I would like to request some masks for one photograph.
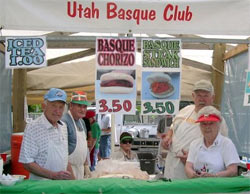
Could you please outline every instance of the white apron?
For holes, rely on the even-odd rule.
[[[64,149],[67,148],[67,145],[63,145],[65,142],[63,138],[64,138],[61,130],[59,130],[59,137],[57,141],[53,141],[49,135],[48,154],[47,160],[44,167],[43,168],[50,170],[54,172],[65,171],[67,170],[68,160],[68,150]],[[36,175],[32,173],[30,173],[30,178],[28,179],[37,180],[47,179],[48,178],[41,177]]]
[[[197,155],[194,161],[193,165],[195,170],[201,172],[201,171],[210,173],[214,174],[224,170],[227,168],[224,166],[224,162],[221,153],[222,152],[217,150],[219,149],[203,148],[203,150],[200,150]],[[210,151],[206,151],[205,149],[210,149]]]
[[[201,137],[201,132],[198,124],[188,121],[189,117],[191,116],[194,111],[194,110],[185,118],[187,119],[183,120],[176,131],[174,131],[172,142],[172,145],[168,154],[166,158],[165,167],[164,177],[166,177],[172,179],[186,179],[187,177],[185,173],[184,166],[184,165],[180,160],[179,158],[176,158],[176,155],[182,155],[182,151],[180,150],[184,149],[186,151],[190,150],[189,149],[190,143],[194,140],[200,137]]]
[[[76,130],[76,136],[77,140],[76,143],[76,147],[74,151],[69,155],[69,162],[71,163],[72,169],[76,179],[79,180],[84,178],[84,164],[87,157],[87,149],[88,149],[87,145],[86,136],[84,132],[85,131],[79,131],[77,126],[70,112],[71,111],[68,111],[69,115],[70,115],[73,122],[74,126]],[[80,124],[82,125],[81,121]],[[84,130],[83,126],[82,127]]]

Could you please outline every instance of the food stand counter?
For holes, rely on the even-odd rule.
[[[166,181],[162,180],[154,181],[155,180],[148,181],[131,179],[113,178],[103,178],[83,180],[74,180],[70,181],[64,180],[26,180],[22,182],[16,184],[12,186],[0,186],[0,193],[3,194],[53,194],[88,194],[92,193],[119,194],[123,193],[140,194],[179,194],[186,193],[184,194],[221,193],[236,193],[245,194],[250,193],[250,178],[240,177],[226,178],[201,178],[185,180],[176,180],[171,182],[167,180]]]

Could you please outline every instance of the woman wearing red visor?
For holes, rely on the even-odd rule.
[[[198,119],[196,122],[200,124],[200,129],[203,137],[193,141],[190,146],[189,152],[187,160],[185,167],[185,172],[189,178],[204,177],[226,177],[237,176],[237,164],[240,162],[238,154],[234,144],[229,138],[223,136],[219,133],[221,122],[221,114],[217,109],[212,106],[207,106],[198,111]]]

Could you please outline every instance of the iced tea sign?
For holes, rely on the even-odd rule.
[[[22,68],[20,69],[29,68],[38,68],[42,67],[47,66],[46,55],[46,38],[44,37],[8,37],[6,38],[5,57],[5,67],[8,69],[15,69]]]

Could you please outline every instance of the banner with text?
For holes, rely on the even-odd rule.
[[[96,111],[102,114],[109,113],[135,114],[136,110],[136,55],[136,38],[124,38],[102,37],[98,37],[96,40],[96,78],[95,85]]]
[[[55,0],[51,1],[37,0],[0,0],[0,26],[6,29],[37,30],[50,31],[87,32],[129,33],[182,34],[239,35],[250,35],[250,0],[212,0],[193,1],[187,0],[186,1],[180,0],[163,1],[155,0],[136,0],[132,1],[124,0],[118,0],[114,1],[106,0]]]
[[[142,39],[141,46],[142,44],[142,80],[141,103],[141,113],[145,115],[172,115],[176,114],[179,110],[180,93],[181,83],[181,66],[182,62],[181,53],[181,41],[176,39]]]
[[[44,37],[7,37],[6,39],[5,56],[5,67],[8,69],[16,69],[35,68],[40,68],[46,66],[47,66],[46,55],[46,38]]]

